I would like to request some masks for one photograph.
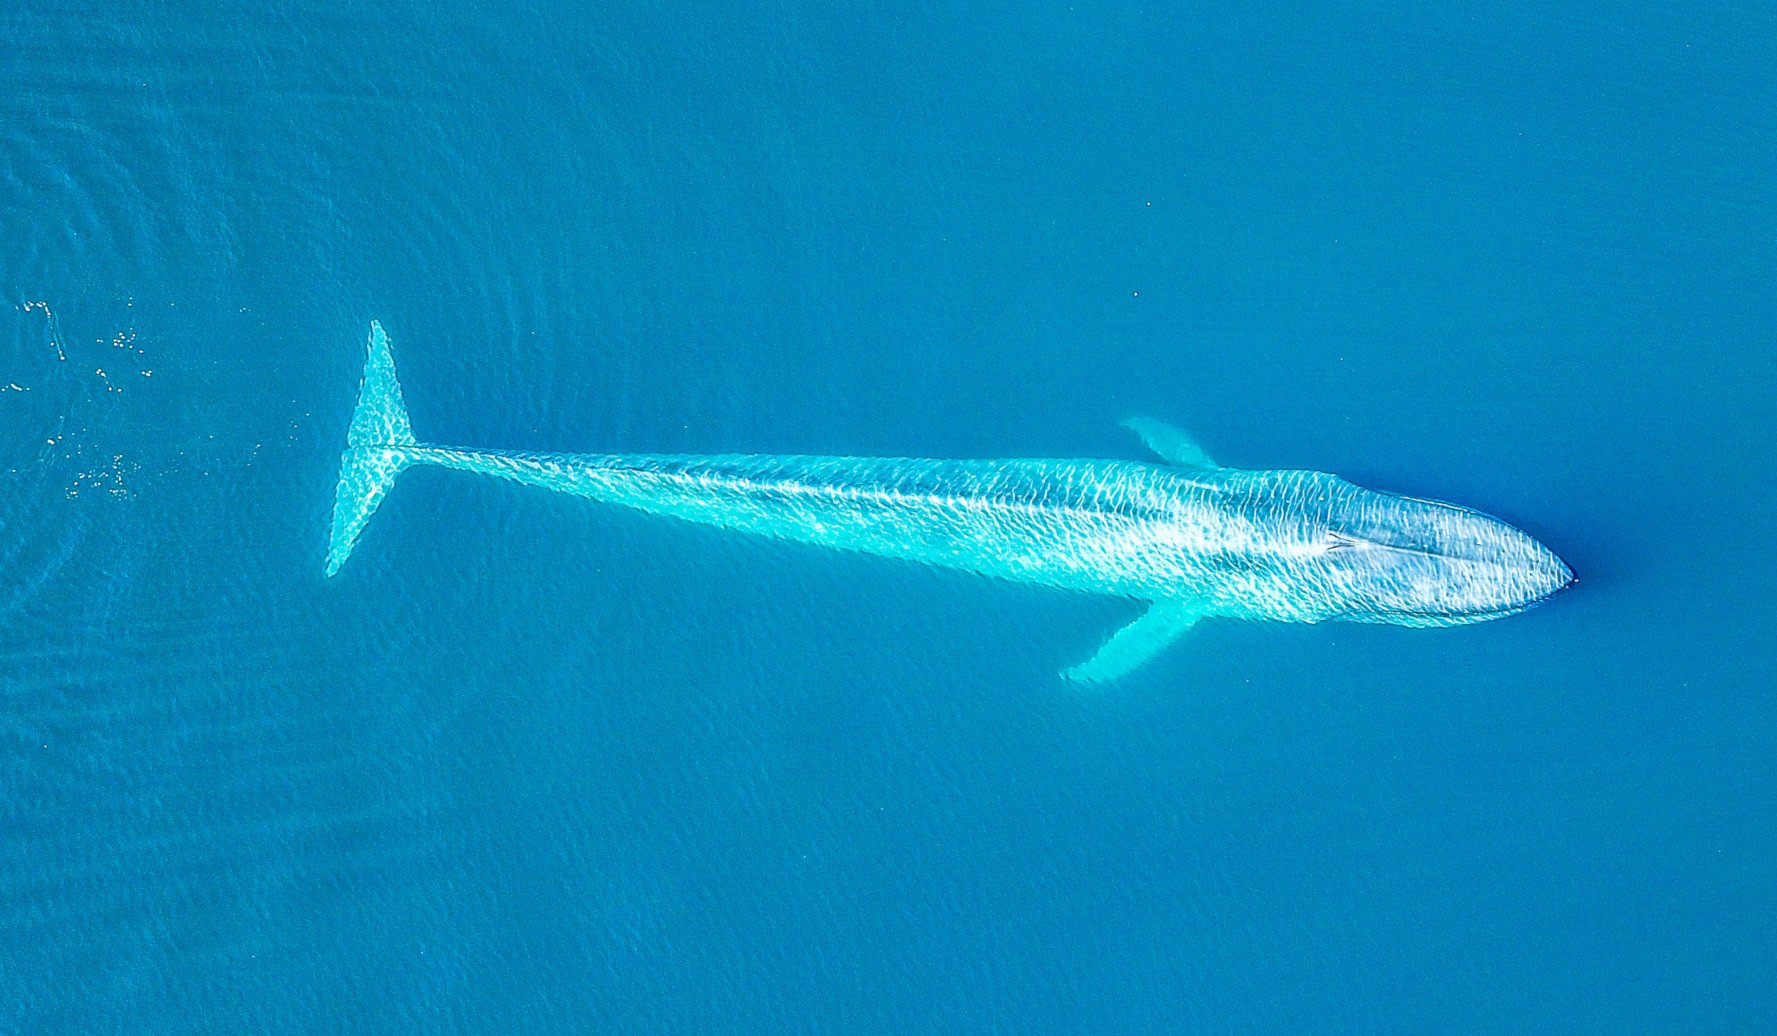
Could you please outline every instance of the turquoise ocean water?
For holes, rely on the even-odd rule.
[[[47,2],[0,11],[0,1032],[521,1031],[1774,1031],[1777,1020],[1777,16],[1767,4],[1143,5],[288,4],[276,14],[152,0],[106,5]],[[393,336],[416,432],[438,442],[514,450],[1146,457],[1117,421],[1140,414],[1184,424],[1227,464],[1334,470],[1364,485],[1467,503],[1522,525],[1574,565],[1580,586],[1522,617],[1449,630],[1209,623],[1133,678],[1092,692],[1056,680],[1136,607],[692,528],[445,470],[405,474],[338,578],[320,575],[338,460],[372,318]]]

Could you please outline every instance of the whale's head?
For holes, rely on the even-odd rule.
[[[1481,621],[1522,611],[1575,582],[1573,572],[1559,557],[1527,534],[1489,515],[1455,505],[1348,487],[1354,492],[1333,493],[1326,509],[1324,527],[1316,530],[1322,572],[1344,604],[1341,617],[1411,626],[1442,626]]]

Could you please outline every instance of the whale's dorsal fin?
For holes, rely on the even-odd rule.
[[[1139,667],[1189,630],[1204,614],[1202,606],[1195,602],[1176,600],[1155,601],[1144,614],[1118,631],[1087,661],[1062,671],[1063,678],[1079,682],[1098,683],[1111,681]]]
[[[1157,420],[1137,417],[1125,420],[1121,424],[1137,433],[1151,450],[1172,464],[1184,467],[1214,470],[1220,467],[1182,430]]]

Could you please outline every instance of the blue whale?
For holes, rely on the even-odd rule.
[[[1070,459],[950,460],[763,455],[563,454],[464,449],[422,444],[411,432],[386,332],[373,321],[363,379],[342,459],[325,570],[332,577],[350,556],[365,525],[401,471],[420,463],[478,473],[703,524],[827,547],[898,558],[1002,579],[1142,601],[1148,610],[1062,676],[1081,682],[1110,681],[1140,666],[1207,616],[1302,622],[1342,620],[1424,627],[1478,622],[1522,611],[1573,582],[1573,573],[1556,555],[1519,529],[1466,507],[1363,489],[1331,474],[1292,470],[1239,470],[1220,466],[1182,432],[1146,418],[1126,422],[1166,464]]]

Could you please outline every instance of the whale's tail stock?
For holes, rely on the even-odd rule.
[[[327,577],[335,574],[351,554],[358,537],[399,474],[414,461],[409,449],[417,445],[410,427],[386,333],[377,321],[370,324],[367,358],[361,388],[348,433],[334,505],[325,571]]]

